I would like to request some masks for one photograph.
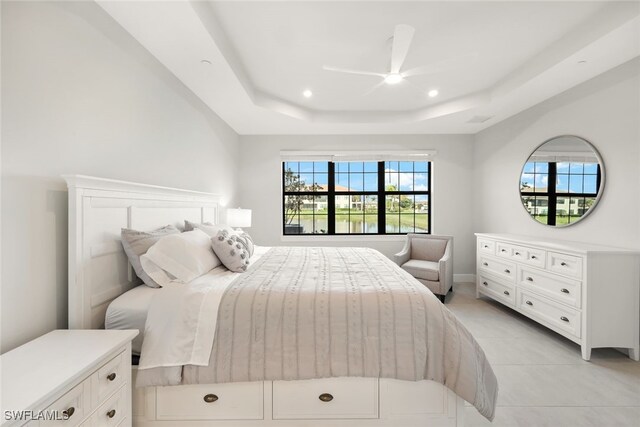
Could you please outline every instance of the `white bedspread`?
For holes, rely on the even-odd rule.
[[[234,273],[221,266],[213,269],[206,274],[186,284],[178,283],[169,283],[157,291],[150,306],[145,326],[145,340],[143,340],[139,369],[145,369],[161,367],[173,367],[187,365],[204,366],[208,365],[216,328],[218,310],[222,296],[227,288],[241,273]],[[252,262],[257,261],[270,247],[256,247]],[[180,313],[181,319],[166,314],[168,313]]]

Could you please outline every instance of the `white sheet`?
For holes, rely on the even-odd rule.
[[[224,266],[220,266],[186,284],[171,283],[157,290],[148,313],[145,328],[147,339],[143,340],[139,369],[188,365],[203,366],[208,365],[216,327],[218,309],[220,301],[229,284],[242,273],[235,273],[228,270]],[[252,263],[259,259],[269,248],[256,246],[254,255],[251,259]],[[175,317],[166,314],[177,311],[183,315],[182,321],[176,321]]]
[[[145,325],[150,304],[153,297],[159,289],[150,287],[145,285],[141,285],[126,292],[111,302],[107,309],[105,320],[105,329],[115,329],[119,330],[132,329],[137,329],[140,334],[132,341],[132,353],[136,355],[140,355],[144,335]]]

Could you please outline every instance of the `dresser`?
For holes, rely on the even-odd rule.
[[[132,421],[131,414],[131,341],[139,331],[71,330],[55,330],[0,356],[2,427],[9,426],[47,427],[56,426],[130,426]]]
[[[476,296],[484,295],[513,309],[581,345],[582,359],[589,360],[592,348],[607,347],[628,349],[629,357],[637,361],[640,356],[639,344],[640,304],[640,252],[621,248],[508,234],[490,234],[476,233],[477,238],[476,281]]]

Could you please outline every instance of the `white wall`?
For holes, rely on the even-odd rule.
[[[640,60],[636,59],[534,107],[476,135],[474,150],[474,162],[475,168],[473,181],[475,200],[474,230],[481,232],[507,232],[620,246],[640,248]],[[561,134],[574,134],[589,140],[602,155],[606,171],[606,183],[603,196],[593,212],[581,222],[567,228],[553,228],[538,223],[531,219],[523,208],[519,198],[519,178],[522,166],[532,151],[545,140]]]
[[[253,210],[252,227],[247,230],[259,245],[362,246],[372,247],[389,256],[399,251],[404,243],[404,237],[388,236],[345,237],[339,236],[323,237],[287,236],[284,242],[282,238],[282,191],[280,150],[373,150],[434,149],[438,152],[433,161],[432,202],[432,230],[434,234],[454,235],[454,271],[458,274],[473,273],[474,241],[471,225],[472,207],[470,203],[472,196],[472,135],[417,135],[413,136],[399,135],[353,136],[241,136],[242,153],[240,191],[240,201],[242,206]]]
[[[1,353],[50,330],[67,326],[67,191],[60,174],[83,174],[220,193],[228,200],[234,199],[239,149],[238,136],[93,2],[8,2],[2,1],[2,214]]]

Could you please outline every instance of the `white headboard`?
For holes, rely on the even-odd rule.
[[[144,231],[171,224],[183,229],[184,220],[217,223],[219,196],[206,193],[78,175],[64,175],[69,191],[69,259],[68,320],[70,329],[98,329],[104,327],[104,318],[108,303],[134,286],[136,277],[129,263],[120,242],[120,228],[131,228]]]

